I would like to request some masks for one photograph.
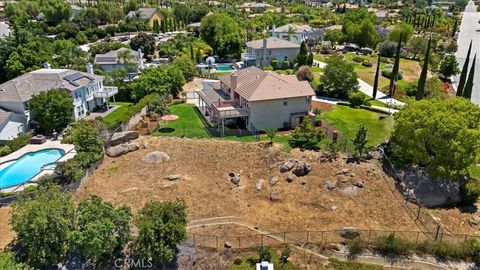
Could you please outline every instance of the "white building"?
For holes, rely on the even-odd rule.
[[[28,124],[31,118],[28,108],[28,102],[33,96],[51,89],[64,89],[71,95],[74,108],[74,114],[75,120],[81,119],[87,115],[87,112],[92,111],[105,105],[110,97],[114,96],[118,91],[117,87],[103,86],[103,76],[93,75],[93,68],[91,64],[87,65],[87,73],[68,69],[51,69],[49,64],[47,63],[44,68],[24,74],[0,85],[0,142],[4,142],[16,138],[19,134],[28,130]]]
[[[286,59],[292,64],[294,63],[298,54],[300,50],[300,45],[296,43],[278,38],[274,37],[270,37],[262,39],[251,41],[246,43],[247,50],[247,54],[242,54],[242,58],[245,59],[246,66],[251,66],[252,64],[258,67],[263,67],[271,64],[272,60],[277,60],[280,66]]]
[[[95,54],[94,64],[100,66],[104,71],[109,72],[115,69],[122,69],[126,71],[130,80],[137,75],[144,66],[143,54],[140,49],[137,51],[132,50],[128,48],[118,48],[120,49],[110,51],[104,54]]]
[[[299,44],[307,38],[310,34],[314,32],[314,28],[310,27],[309,25],[287,24],[288,25],[284,25],[277,28],[273,26],[271,31],[272,37],[274,37],[290,41]]]
[[[295,75],[281,75],[271,71],[265,71],[253,66],[244,69],[238,70],[221,78],[208,84],[204,84],[203,90],[197,92],[199,99],[199,109],[209,122],[224,125],[226,121],[241,119],[249,131],[261,131],[272,128],[279,129],[293,128],[302,122],[305,117],[311,110],[311,97],[315,95],[314,91],[307,81],[299,81]]]

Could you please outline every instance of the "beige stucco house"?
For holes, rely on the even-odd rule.
[[[155,24],[159,25],[163,18],[156,8],[140,8],[136,11],[131,11],[125,16],[128,18],[137,18],[139,19],[148,21],[149,24],[152,29],[154,28]]]
[[[247,53],[242,55],[242,56],[247,63],[247,67],[253,64],[258,67],[262,67],[267,66],[271,64],[272,60],[278,60],[279,64],[286,60],[287,60],[292,64],[294,63],[300,49],[300,45],[296,43],[286,40],[280,38],[272,37],[251,41],[246,43]]]
[[[311,26],[307,25],[291,24],[287,24],[277,28],[273,27],[271,31],[272,36],[293,42],[299,44],[306,39],[306,38],[310,33],[314,31],[314,30]]]
[[[197,92],[199,98],[198,107],[208,122],[224,126],[226,121],[242,119],[247,129],[251,131],[261,131],[272,128],[279,129],[295,128],[311,110],[311,99],[315,94],[308,81],[299,81],[295,75],[281,75],[271,71],[265,71],[253,66],[244,69],[238,70],[215,81],[206,81],[202,90]]]

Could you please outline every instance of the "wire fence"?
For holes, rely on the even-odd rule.
[[[374,245],[380,237],[391,235],[407,240],[412,243],[418,244],[436,241],[428,236],[437,233],[433,232],[426,234],[421,231],[405,231],[371,230],[358,230],[350,231],[350,236],[346,238],[343,230],[329,230],[327,231],[303,231],[281,232],[272,232],[260,234],[242,235],[212,235],[197,233],[187,233],[187,240],[183,243],[188,246],[218,249],[249,249],[261,246],[279,246],[289,244],[303,247],[308,246],[314,246],[322,248],[330,244],[343,244],[354,238],[360,237],[366,245]],[[453,243],[462,243],[471,238],[480,240],[480,236],[461,234],[456,234],[442,240]]]

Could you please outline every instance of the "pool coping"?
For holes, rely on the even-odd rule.
[[[15,161],[19,159],[27,154],[36,152],[47,149],[53,149],[65,151],[63,155],[53,163],[54,163],[62,162],[68,160],[72,158],[76,155],[75,146],[71,144],[62,144],[61,141],[53,141],[49,140],[43,144],[29,144],[8,155],[4,157],[0,158],[0,165],[10,162]],[[39,175],[45,172],[42,165],[41,170],[27,181],[17,185],[5,188],[0,189],[0,192],[18,192],[23,190],[26,186],[35,184],[36,177],[37,179]],[[5,158],[10,158],[6,160],[2,160]],[[50,163],[43,166],[48,165],[52,163]]]

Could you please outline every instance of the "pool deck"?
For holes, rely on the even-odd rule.
[[[46,149],[53,149],[51,148],[60,149],[65,151],[65,155],[60,158],[57,162],[62,162],[68,160],[72,158],[76,155],[76,151],[74,145],[70,144],[62,144],[60,140],[54,141],[48,140],[43,144],[29,144],[10,154],[6,156],[0,158],[0,170],[12,163],[7,161],[13,161],[28,153]],[[23,184],[0,190],[3,192],[12,192],[19,191],[23,190],[26,186],[35,185],[33,182],[37,180],[42,176],[46,174],[53,173],[53,170],[43,170],[27,182]],[[7,162],[4,164],[2,163]]]

